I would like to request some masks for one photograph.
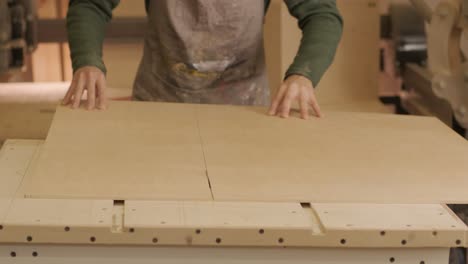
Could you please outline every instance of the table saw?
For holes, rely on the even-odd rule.
[[[107,111],[72,110],[65,107],[58,107],[46,140],[8,139],[0,151],[0,263],[202,263],[414,263],[418,264],[448,263],[449,248],[467,246],[468,227],[445,204],[468,204],[468,143],[435,118],[362,113],[327,112],[322,119],[302,120],[298,118],[282,119],[265,115],[265,109],[250,107],[158,103],[112,102]]]

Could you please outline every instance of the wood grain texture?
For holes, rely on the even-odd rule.
[[[205,171],[207,172],[215,200],[226,201],[393,203],[468,203],[465,187],[468,183],[468,143],[435,118],[339,112],[326,112],[324,118],[305,121],[295,117],[286,120],[265,115],[265,109],[245,107],[119,102],[114,102],[107,112],[72,111],[61,107],[57,113],[50,132],[34,171],[28,175],[28,194],[33,197],[74,197],[120,199],[210,200],[211,196]]]

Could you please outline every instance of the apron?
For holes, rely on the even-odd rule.
[[[133,95],[133,100],[213,104],[256,105],[267,105],[269,101],[269,91],[266,73],[263,42],[264,0],[150,0],[148,8],[148,27],[145,39],[144,52],[134,84]]]

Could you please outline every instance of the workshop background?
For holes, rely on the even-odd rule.
[[[468,139],[468,68],[465,64],[468,53],[468,37],[460,33],[468,26],[468,1],[464,0],[462,13],[467,21],[451,26],[446,22],[451,16],[450,10],[439,8],[430,25],[424,19],[424,13],[414,7],[416,0],[336,0],[345,22],[343,36],[333,63],[317,88],[317,98],[326,115],[327,111],[362,112],[407,115],[435,116],[460,135]],[[68,0],[0,0],[0,147],[7,138],[24,139],[46,139],[57,105],[66,93],[73,75],[65,27]],[[114,18],[108,26],[104,48],[104,60],[108,69],[107,82],[110,97],[115,100],[129,100],[135,76],[143,51],[143,40],[146,24],[146,15],[143,0],[122,0],[114,12]],[[289,13],[282,0],[272,0],[265,21],[264,37],[270,88],[273,95],[283,80],[284,74],[296,54],[301,37],[297,22]],[[466,263],[466,250],[457,249],[452,252],[452,263]],[[467,223],[466,206],[453,209]],[[434,9],[446,0],[425,1]],[[430,233],[435,237],[438,233],[434,231]],[[382,230],[381,236],[387,234]],[[436,133],[434,141],[438,140]]]
[[[433,90],[432,76],[427,69],[427,40],[424,20],[408,0],[336,0],[345,22],[344,34],[334,62],[317,89],[317,98],[324,111],[355,111],[436,116],[462,136],[467,136],[466,127],[460,124],[455,116],[456,111],[450,101],[436,95]],[[0,0],[1,12],[5,13],[15,2],[25,4],[24,10],[12,13],[12,19],[24,24],[17,27],[26,29],[17,34],[16,39],[9,38],[3,34],[0,40],[0,121],[7,129],[0,132],[0,141],[12,135],[28,138],[45,138],[52,116],[54,106],[64,95],[72,78],[72,71],[69,50],[66,38],[65,20],[68,0],[50,0],[20,1]],[[107,83],[112,98],[122,100],[129,99],[135,74],[143,52],[143,38],[146,20],[144,1],[123,0],[115,11],[113,20],[108,28],[104,49],[104,60],[108,68]],[[273,93],[278,87],[297,50],[301,35],[294,18],[290,16],[282,0],[273,0],[265,19],[265,44],[270,86]],[[0,14],[1,30],[10,21]],[[431,3],[434,8],[440,1],[435,0]],[[453,90],[467,89],[459,86]]]

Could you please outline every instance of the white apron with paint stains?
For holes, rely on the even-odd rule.
[[[263,36],[264,0],[151,0],[149,4],[148,17],[148,26],[143,57],[135,80],[133,96],[135,100],[196,103],[250,105],[266,105],[269,101],[269,94],[264,57]]]

